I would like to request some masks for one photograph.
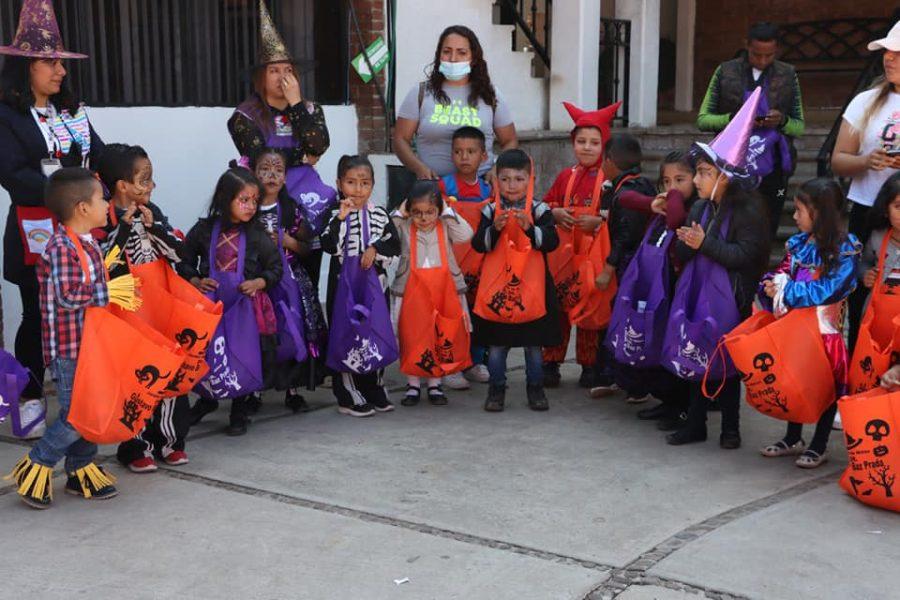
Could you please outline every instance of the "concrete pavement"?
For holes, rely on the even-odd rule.
[[[894,599],[900,586],[900,522],[897,515],[864,507],[845,495],[835,484],[844,464],[841,436],[833,436],[830,462],[812,473],[795,468],[790,459],[762,459],[756,449],[783,433],[783,425],[742,407],[744,448],[722,451],[717,445],[718,415],[712,412],[709,443],[670,448],[651,424],[637,421],[620,397],[592,401],[574,385],[578,367],[564,365],[565,387],[549,391],[551,411],[540,415],[525,408],[523,372],[512,372],[507,412],[487,415],[480,408],[485,388],[452,393],[449,407],[422,405],[367,419],[342,418],[332,407],[329,389],[309,395],[317,410],[303,415],[288,414],[272,394],[245,437],[229,438],[220,433],[228,414],[224,407],[194,430],[188,445],[190,465],[137,476],[108,461],[119,478],[120,497],[95,504],[64,495],[59,477],[52,510],[36,512],[19,503],[8,484],[0,489],[0,520],[6,575],[0,598],[214,598],[383,599],[422,598],[599,599],[787,598]],[[25,448],[0,434],[0,461],[8,471]]]

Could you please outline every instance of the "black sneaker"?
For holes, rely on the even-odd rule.
[[[232,416],[230,419],[229,424],[226,428],[225,432],[227,436],[231,436],[233,437],[245,435],[247,432],[249,420],[246,416]]]
[[[69,474],[65,487],[65,493],[81,496],[90,500],[104,500],[117,496],[118,492],[114,485],[115,478],[93,462]]]
[[[390,412],[395,410],[394,404],[389,401],[386,397],[380,397],[370,401],[369,404],[375,411],[384,413],[385,412]]]
[[[346,405],[339,404],[337,409],[340,414],[356,417],[369,417],[375,414],[375,410],[372,405],[365,403],[358,405],[354,404]]]
[[[548,362],[543,364],[542,371],[543,369],[543,384],[545,387],[554,388],[559,386],[561,382],[560,366],[559,363],[553,362]]]
[[[671,409],[664,404],[660,404],[654,407],[639,410],[636,414],[639,420],[656,420],[665,418],[671,416]]]
[[[401,405],[406,406],[414,406],[418,404],[420,400],[420,396],[421,392],[420,387],[418,387],[407,384],[406,391],[401,401]]]
[[[247,396],[245,403],[245,409],[246,413],[252,415],[257,414],[261,407],[262,403],[262,397],[261,392],[255,392]]]
[[[686,426],[666,436],[667,444],[676,446],[701,442],[705,442],[707,438],[706,428],[696,431]]]
[[[582,370],[579,379],[579,387],[589,389],[594,387],[594,380],[595,380],[593,367],[587,366],[582,366]]]
[[[741,437],[738,431],[723,431],[720,436],[720,447],[723,449],[738,449],[741,445]]]
[[[657,423],[657,429],[661,431],[674,431],[684,428],[687,422],[685,413],[682,413],[675,416],[667,416],[660,419]]]
[[[444,393],[441,384],[436,386],[429,386],[427,391],[429,402],[435,406],[443,406],[448,404],[448,399]]]
[[[492,384],[489,387],[487,397],[484,406],[484,410],[488,412],[501,412],[504,410],[506,386],[496,386]]]
[[[190,426],[195,426],[208,414],[218,409],[218,401],[211,399],[200,397],[197,401],[191,408],[189,414],[189,422]]]
[[[285,396],[284,403],[286,408],[290,409],[293,413],[308,412],[310,408],[304,397],[302,395],[291,390],[287,390]]]
[[[549,404],[542,385],[526,385],[527,400],[529,408],[534,411],[547,411],[549,408]]]

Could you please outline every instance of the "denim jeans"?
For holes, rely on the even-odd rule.
[[[506,386],[506,367],[507,355],[511,347],[489,346],[487,350],[488,354],[488,369],[490,377],[490,386]],[[523,347],[525,358],[526,381],[528,385],[543,385],[543,369],[542,348],[538,346]]]
[[[70,473],[92,462],[97,453],[97,446],[83,438],[69,423],[67,419],[70,404],[76,366],[76,360],[57,358],[50,363],[49,367],[56,384],[60,410],[58,419],[49,426],[44,434],[29,453],[31,460],[39,464],[53,468],[65,456],[65,470]]]

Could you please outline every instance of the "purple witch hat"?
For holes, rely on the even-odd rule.
[[[728,124],[711,143],[695,142],[692,147],[692,153],[696,156],[704,156],[709,160],[729,178],[743,187],[753,188],[759,184],[759,178],[748,173],[746,166],[746,157],[748,145],[762,91],[762,87],[757,87],[751,94]]]
[[[87,55],[68,51],[64,49],[53,5],[51,0],[25,0],[20,13],[18,26],[15,37],[11,45],[7,46],[0,46],[0,54],[21,57],[45,59],[85,59]]]

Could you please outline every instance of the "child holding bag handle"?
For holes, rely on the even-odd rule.
[[[181,253],[182,261],[178,266],[179,272],[201,291],[223,301],[226,311],[210,349],[221,350],[242,360],[231,360],[226,372],[218,370],[216,364],[207,357],[211,373],[200,383],[207,391],[191,409],[191,425],[195,424],[218,407],[218,399],[232,399],[227,435],[245,435],[249,421],[247,410],[248,395],[262,387],[261,344],[274,344],[275,316],[271,301],[265,292],[278,284],[283,274],[282,262],[276,246],[256,218],[262,186],[251,172],[242,168],[230,168],[218,179],[207,217],[201,218],[187,234]],[[247,367],[243,374],[236,371],[240,367]],[[249,302],[242,301],[242,297],[249,298]]]
[[[338,412],[349,416],[364,417],[394,410],[383,385],[383,368],[398,358],[397,342],[392,330],[385,292],[387,285],[387,266],[400,252],[399,236],[386,210],[373,204],[370,200],[374,183],[374,170],[367,157],[344,155],[338,163],[337,181],[341,202],[321,236],[323,250],[332,255],[328,283],[327,308],[330,319],[327,365],[332,372],[332,390],[338,402]]]
[[[761,449],[763,456],[772,457],[800,455],[795,464],[801,468],[816,468],[826,461],[825,451],[837,408],[837,399],[847,393],[848,369],[848,355],[843,336],[843,320],[845,299],[856,289],[856,274],[861,246],[855,236],[843,232],[840,221],[844,200],[840,187],[832,179],[818,178],[803,183],[794,200],[795,207],[794,218],[800,232],[786,241],[786,255],[778,269],[762,277],[761,294],[764,307],[771,310],[778,317],[784,316],[789,310],[815,306],[826,352],[834,374],[836,395],[833,404],[822,414],[816,426],[814,435],[808,449],[802,439],[802,423],[788,423],[785,436],[780,440]]]
[[[391,286],[392,303],[392,321],[397,324],[401,353],[401,372],[407,375],[407,389],[401,404],[411,406],[419,403],[422,377],[427,378],[427,395],[431,405],[447,405],[441,384],[441,377],[461,372],[471,362],[469,348],[469,322],[465,280],[453,254],[453,244],[469,242],[473,234],[471,226],[443,201],[440,192],[431,181],[418,181],[411,187],[407,200],[391,215],[400,237],[402,248],[400,260],[394,281]]]

